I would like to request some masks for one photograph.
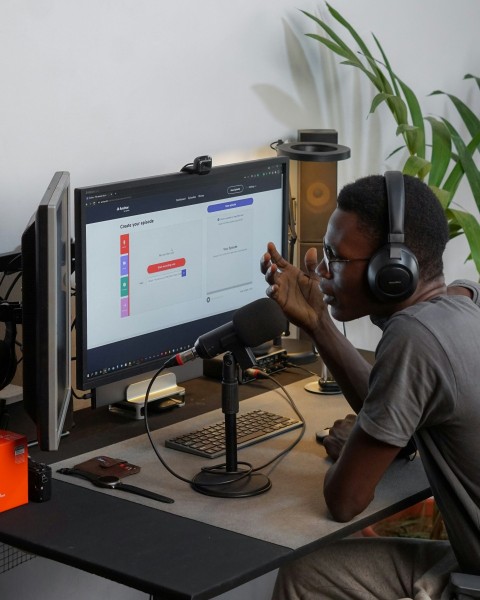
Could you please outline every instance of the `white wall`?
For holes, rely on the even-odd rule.
[[[0,115],[0,194],[2,205],[0,253],[18,246],[21,233],[55,170],[70,170],[73,186],[175,171],[198,154],[210,153],[216,163],[271,154],[269,143],[281,137],[293,137],[298,128],[337,128],[340,142],[352,147],[352,158],[340,164],[340,184],[365,173],[395,166],[393,158],[388,165],[384,159],[398,143],[388,114],[384,110],[366,119],[372,94],[354,70],[343,66],[303,33],[314,30],[313,23],[300,13],[299,8],[327,15],[324,3],[311,0],[176,0],[172,2],[143,0],[2,0],[0,7]],[[432,89],[441,88],[465,96],[474,86],[461,82],[464,74],[478,69],[479,55],[477,36],[480,8],[477,0],[404,0],[400,3],[392,0],[337,0],[334,4],[364,34],[377,33],[398,73],[410,84],[431,112],[441,111],[445,101],[441,98],[425,98]]]
[[[1,0],[0,15],[0,253],[10,251],[19,245],[21,233],[55,170],[70,170],[72,187],[175,171],[199,154],[212,154],[214,164],[272,155],[269,144],[279,138],[294,139],[298,128],[333,128],[339,131],[339,142],[352,148],[352,158],[339,164],[339,185],[365,174],[400,166],[394,159],[385,159],[399,143],[389,114],[384,109],[367,118],[373,92],[355,71],[346,67],[303,33],[314,31],[313,23],[300,13],[299,8],[327,16],[324,3],[313,0],[127,0]],[[461,80],[466,73],[479,74],[478,26],[480,14],[479,0],[332,0],[332,4],[345,15],[365,37],[374,32],[380,39],[398,75],[416,91],[426,114],[447,114],[445,98],[426,96],[437,87],[472,101],[478,114],[478,90]],[[466,245],[454,242],[447,253],[447,278],[457,274],[476,277],[472,267],[460,268],[458,260],[467,254]],[[375,336],[366,325],[347,328],[359,345],[372,346]],[[470,206],[467,191],[459,200]]]
[[[70,170],[72,187],[176,171],[199,154],[211,154],[215,164],[273,155],[269,144],[279,138],[295,139],[298,128],[333,128],[339,131],[339,142],[352,148],[352,158],[339,164],[339,186],[362,175],[400,166],[396,159],[385,159],[399,144],[390,115],[383,107],[367,118],[373,91],[354,69],[339,65],[339,60],[303,34],[316,30],[314,25],[299,9],[329,17],[324,3],[313,0],[176,0],[170,3],[151,0],[2,0],[0,7],[0,199],[1,203],[0,254],[18,246],[22,232],[55,170]],[[363,36],[377,34],[396,71],[417,93],[426,114],[451,114],[445,97],[426,97],[437,87],[472,101],[478,113],[478,90],[461,79],[468,71],[477,74],[480,53],[477,36],[480,7],[478,0],[357,0],[337,0],[333,5],[349,19]],[[464,242],[452,244],[447,257],[447,276],[463,275],[476,277],[472,266],[460,267],[458,259],[468,255]],[[364,344],[369,326],[348,326],[348,334]],[[471,204],[467,191],[462,201]]]

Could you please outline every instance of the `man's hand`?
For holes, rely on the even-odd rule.
[[[268,284],[267,295],[278,303],[291,323],[303,329],[308,333],[313,332],[318,325],[319,318],[326,309],[319,286],[319,277],[315,270],[318,264],[316,248],[312,248],[307,251],[305,258],[306,273],[286,261],[277,250],[273,243],[269,243],[267,249],[261,260],[261,270]]]
[[[340,455],[343,448],[347,440],[356,421],[356,415],[352,414],[348,414],[344,419],[336,420],[333,425],[329,430],[329,435],[324,438],[323,443],[329,457],[336,461]]]

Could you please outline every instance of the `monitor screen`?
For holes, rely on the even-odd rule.
[[[23,334],[23,395],[24,407],[36,425],[38,444],[42,450],[57,450],[71,398],[71,328],[70,305],[70,249],[71,239],[69,223],[69,191],[70,177],[68,172],[57,172],[53,177],[36,211],[22,235],[22,312]]]
[[[177,173],[155,177],[75,189],[75,248],[77,339],[77,387],[90,389],[159,368],[172,355],[192,347],[198,336],[230,321],[235,310],[265,295],[266,284],[259,268],[259,261],[268,241],[274,241],[284,254],[287,248],[288,220],[288,159],[276,157],[215,167],[206,174]]]

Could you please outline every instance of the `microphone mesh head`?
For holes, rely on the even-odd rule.
[[[248,347],[254,347],[264,343],[282,334],[286,326],[286,318],[277,303],[269,298],[262,298],[251,303],[237,310],[234,314],[232,319],[235,331],[237,336],[244,345]]]

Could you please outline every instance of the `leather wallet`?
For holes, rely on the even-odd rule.
[[[103,455],[101,455],[75,465],[75,469],[101,477],[106,475],[110,475],[121,478],[138,473],[140,471],[140,467],[132,464],[125,460],[113,458]]]

